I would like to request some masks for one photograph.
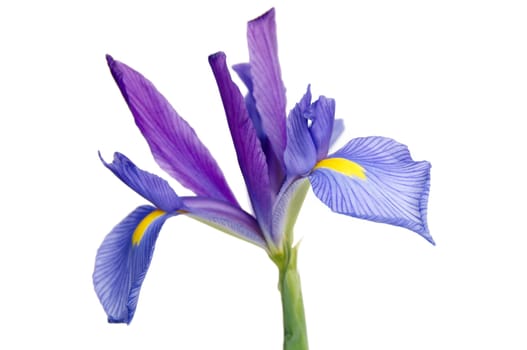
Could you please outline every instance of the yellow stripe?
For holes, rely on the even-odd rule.
[[[320,161],[315,165],[314,169],[321,168],[325,168],[333,170],[348,176],[356,177],[360,179],[365,180],[366,179],[365,170],[358,164],[354,162],[344,158],[327,158]]]
[[[156,209],[146,216],[138,225],[134,231],[132,237],[132,244],[135,245],[139,245],[148,226],[156,219],[165,213],[164,211],[157,209]]]

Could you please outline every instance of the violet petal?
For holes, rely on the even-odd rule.
[[[209,56],[209,61],[216,79],[226,114],[231,134],[236,151],[238,160],[249,194],[251,202],[257,218],[266,232],[270,232],[271,207],[272,207],[269,176],[265,155],[253,124],[249,117],[242,94],[232,80],[226,64],[226,58],[224,53],[220,52],[213,55]]]
[[[194,131],[185,120],[181,118],[165,98],[156,89],[153,84],[139,73],[126,65],[107,56],[108,64],[114,78],[134,117],[135,121],[149,145],[155,159],[162,169],[175,178],[184,186],[201,196],[207,196],[228,202],[237,206],[237,202],[228,185],[218,165],[208,150],[199,139]]]

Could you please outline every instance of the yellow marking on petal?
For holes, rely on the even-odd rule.
[[[315,165],[314,169],[321,168],[325,168],[333,170],[345,175],[358,178],[362,180],[366,179],[365,171],[363,167],[356,163],[347,159],[343,158],[327,158],[320,161]]]
[[[132,237],[132,244],[136,246],[140,243],[149,225],[156,219],[166,213],[162,210],[156,209],[146,216],[143,219],[138,225],[134,231]]]

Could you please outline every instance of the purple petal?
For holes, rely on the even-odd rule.
[[[108,316],[108,321],[112,323],[130,323],[135,312],[141,287],[150,264],[159,232],[166,219],[170,216],[151,206],[141,206],[136,209],[115,227],[105,238],[97,253],[93,278],[94,287],[101,303]]]
[[[326,160],[319,162],[315,169],[309,177],[315,194],[323,202],[336,212],[367,220],[401,226],[416,232],[433,244],[434,242],[429,233],[426,220],[430,179],[430,163],[424,161],[416,162],[412,160],[407,147],[391,139],[380,137],[367,137],[354,139]]]
[[[329,99],[321,95],[318,100],[313,105],[313,116],[312,123],[310,128],[311,134],[317,150],[317,160],[320,160],[326,157],[328,153],[335,119],[334,117],[335,113],[335,102],[333,99]]]
[[[285,111],[286,105],[285,88],[281,78],[281,74],[277,52],[278,51],[276,34],[275,13],[273,8],[261,16],[249,22],[247,34],[248,40],[253,90],[253,94],[256,101],[256,106],[262,120],[262,127],[269,139],[272,148],[281,165],[283,163],[283,155],[286,144],[286,119]]]
[[[299,103],[292,110],[287,120],[287,144],[284,156],[284,160],[288,175],[294,176],[299,175],[305,175],[314,167],[316,160],[316,149],[308,125],[308,118],[306,117],[309,113],[311,97],[309,86],[308,90]]]
[[[162,210],[168,212],[172,212],[182,207],[182,201],[166,181],[158,176],[137,168],[127,157],[120,153],[115,152],[113,162],[109,164],[105,162],[99,152],[99,156],[104,165],[114,173],[121,180],[136,192]]]
[[[253,93],[253,89],[252,78],[250,72],[250,65],[246,63],[243,63],[232,66],[247,87],[249,91],[245,98],[245,104],[250,117],[256,130],[257,135],[260,140],[264,154],[265,154],[268,168],[271,187],[273,193],[277,195],[283,182],[285,177],[283,165],[278,159],[270,144],[269,140],[263,129],[260,115],[256,107],[256,102]]]
[[[213,227],[236,237],[254,244],[262,248],[267,249],[267,244],[263,234],[255,218],[237,207],[234,207],[223,202],[203,197],[182,197],[188,215],[193,218],[205,223]]]
[[[252,78],[250,72],[250,65],[247,63],[243,63],[241,64],[237,64],[232,67],[246,86],[248,90],[248,93],[245,98],[245,103],[249,116],[252,121],[257,133],[258,137],[262,143],[267,141],[267,136],[263,130],[262,125],[261,118],[257,110],[256,106],[256,102],[253,95],[253,89]]]
[[[254,211],[258,220],[262,225],[265,231],[270,232],[271,207],[272,205],[268,170],[265,156],[253,125],[247,112],[242,94],[232,80],[226,64],[226,56],[222,52],[209,56],[209,61],[216,79],[223,103],[241,171],[244,177]]]
[[[108,64],[114,77],[135,119],[136,123],[147,141],[156,160],[161,167],[183,185],[193,191],[198,195],[207,196],[228,202],[234,205],[238,205],[218,165],[208,150],[201,142],[193,130],[185,120],[181,118],[168,102],[156,89],[151,82],[137,72],[121,62],[113,60],[111,56],[107,56]]]
[[[248,63],[239,63],[241,64],[236,64],[232,66],[233,70],[237,73],[239,77],[246,86],[250,94],[251,93],[252,95],[253,90],[252,75],[251,77],[250,68],[250,64]]]

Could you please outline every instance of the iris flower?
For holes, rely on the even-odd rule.
[[[97,253],[93,278],[95,290],[111,323],[130,323],[135,313],[141,287],[150,264],[159,232],[168,218],[185,215],[253,244],[264,250],[279,269],[279,287],[282,297],[284,329],[284,349],[307,349],[307,338],[299,276],[296,267],[298,245],[294,245],[293,227],[309,186],[316,196],[333,211],[357,218],[404,227],[417,233],[433,244],[426,221],[431,165],[425,161],[413,161],[407,147],[389,138],[373,136],[353,139],[332,154],[328,154],[332,142],[343,131],[343,122],[335,119],[335,100],[322,96],[313,102],[310,87],[286,117],[286,100],[277,53],[275,13],[273,9],[248,23],[249,63],[234,65],[234,69],[248,89],[244,97],[231,77],[224,53],[218,52],[208,58],[221,96],[238,161],[250,197],[251,211],[241,207],[231,190],[218,164],[190,126],[176,111],[150,81],[128,66],[107,55],[109,68],[139,128],[146,140],[156,161],[163,170],[193,192],[195,196],[179,196],[163,178],[140,169],[123,154],[115,153],[112,162],[102,161],[118,178],[150,203],[136,208],[107,234]]]

